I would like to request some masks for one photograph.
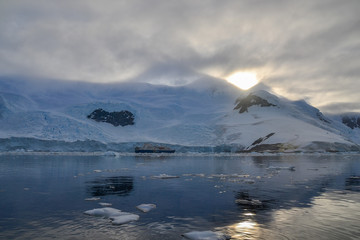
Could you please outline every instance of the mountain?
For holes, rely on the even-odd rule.
[[[242,91],[225,81],[211,78],[204,78],[183,86],[152,85],[147,83],[131,82],[112,84],[101,84],[53,80],[49,81],[4,77],[0,79],[0,151],[14,151],[18,150],[35,151],[133,151],[134,147],[146,143],[153,143],[169,146],[179,151],[251,152],[256,151],[292,152],[323,151],[359,151],[360,147],[359,130],[336,116],[325,116],[317,109],[302,101],[291,101],[274,95],[264,90]]]

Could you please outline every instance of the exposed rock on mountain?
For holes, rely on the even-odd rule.
[[[92,119],[98,122],[104,122],[109,123],[115,126],[117,126],[122,125],[120,126],[134,125],[134,115],[129,111],[112,112],[108,112],[100,108],[95,110],[89,115],[88,114],[87,118]]]
[[[342,119],[342,123],[351,128],[351,129],[360,128],[360,116],[343,116]]]
[[[259,138],[250,145],[252,146],[257,145],[261,143],[269,138],[275,134],[276,133],[271,133],[269,134],[264,137]]]
[[[263,107],[277,106],[271,103],[270,103],[266,100],[258,96],[251,94],[250,94],[245,98],[238,98],[236,101],[236,105],[234,109],[235,110],[239,109],[239,113],[247,112],[249,107],[256,105]]]

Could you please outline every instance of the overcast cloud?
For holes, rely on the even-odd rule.
[[[132,79],[173,84],[181,84],[192,80],[192,71],[222,78],[236,71],[255,71],[262,82],[270,87],[277,93],[292,99],[305,99],[317,107],[326,111],[360,111],[360,0],[304,0],[300,1],[282,0],[104,0],[95,1],[81,0],[0,0],[0,75],[18,75],[99,82],[120,81]]]

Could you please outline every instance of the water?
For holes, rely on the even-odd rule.
[[[181,234],[192,231],[219,231],[227,234],[235,239],[357,239],[360,233],[360,155],[276,156],[167,156],[159,157],[137,156],[122,156],[117,158],[101,156],[15,155],[1,155],[0,160],[0,239],[157,239],[181,239]],[[84,215],[84,211],[100,207],[99,202],[112,203],[112,207],[140,215],[139,221],[118,226],[112,225],[108,219]],[[147,213],[137,211],[136,206],[143,203],[156,203],[157,208]],[[179,176],[179,178],[167,179],[152,178],[161,174]],[[100,197],[100,201],[84,201],[92,197]],[[261,204],[243,204],[245,201],[256,201]]]

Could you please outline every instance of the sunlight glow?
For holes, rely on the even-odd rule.
[[[238,223],[236,227],[239,229],[251,229],[256,227],[254,226],[258,225],[254,222],[250,221],[245,221]]]
[[[240,88],[240,89],[247,90],[256,85],[258,82],[256,75],[256,73],[252,72],[237,72],[227,77],[226,80],[231,83]]]

